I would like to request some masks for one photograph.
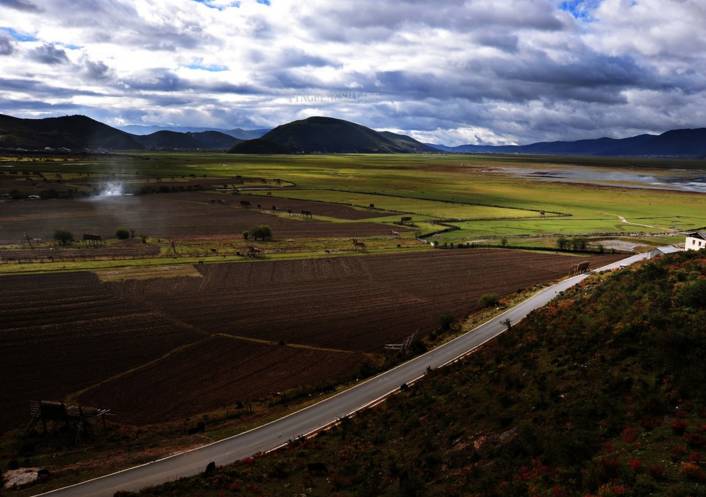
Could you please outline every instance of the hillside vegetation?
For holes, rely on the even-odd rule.
[[[369,128],[347,121],[325,117],[311,117],[303,120],[295,121],[277,127],[260,138],[237,144],[230,152],[245,154],[258,154],[262,153],[275,154],[329,153],[405,153],[430,152],[434,150],[410,137],[387,132],[378,132]]]
[[[468,359],[447,369],[431,372],[426,379],[379,407],[347,421],[319,438],[297,442],[282,451],[224,468],[210,475],[188,479],[144,492],[145,496],[228,495],[265,496],[297,495],[338,496],[693,496],[706,496],[706,369],[703,364],[706,347],[706,254],[678,254],[609,276],[594,277],[530,317]]]
[[[242,141],[227,134],[216,131],[190,132],[160,131],[146,135],[134,135],[112,127],[84,116],[78,115],[39,119],[22,119],[0,114],[0,148],[37,150],[47,147],[55,149],[65,148],[73,151],[100,150],[227,150]]]

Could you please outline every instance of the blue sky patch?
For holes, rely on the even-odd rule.
[[[37,41],[37,38],[35,36],[25,33],[21,33],[10,27],[0,27],[0,31],[8,34],[17,41],[22,42]]]
[[[215,64],[205,64],[198,62],[193,63],[189,64],[185,67],[196,70],[201,70],[211,72],[222,72],[228,70],[227,66]]]
[[[560,9],[569,13],[574,17],[579,20],[588,22],[593,20],[592,15],[593,11],[601,4],[601,0],[565,0],[560,5]]]
[[[192,0],[198,3],[202,4],[210,8],[215,9],[221,11],[227,8],[232,7],[239,8],[241,3],[239,0],[233,1],[226,5],[219,5],[214,2],[214,0]]]

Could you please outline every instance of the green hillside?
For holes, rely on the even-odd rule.
[[[310,117],[310,118],[293,122],[279,126],[258,139],[247,141],[236,145],[231,151],[235,153],[248,154],[273,153],[277,154],[284,153],[296,154],[305,153],[400,153],[429,152],[434,150],[409,137],[392,133],[379,132],[357,124],[342,120],[325,117]]]
[[[706,346],[706,254],[678,254],[610,276],[594,277],[544,308],[462,363],[436,372],[379,407],[343,423],[338,428],[315,439],[299,442],[282,451],[220,469],[214,475],[191,478],[142,493],[147,496],[276,496],[289,495],[340,496],[706,496],[706,370],[703,363]]]

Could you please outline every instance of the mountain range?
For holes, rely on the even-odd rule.
[[[230,151],[234,153],[257,154],[261,153],[274,154],[345,153],[406,153],[435,152],[434,148],[419,142],[410,137],[389,132],[379,132],[361,125],[338,119],[317,116],[284,124],[273,129],[260,138],[239,143]]]
[[[661,156],[684,157],[706,157],[706,127],[697,129],[685,129],[668,131],[659,135],[644,134],[622,139],[605,138],[573,141],[540,142],[527,145],[498,146],[476,145],[464,145],[453,147],[435,144],[430,146],[440,151],[455,153],[489,153],[543,155],[582,155],[605,156]]]
[[[180,132],[164,130],[145,135],[131,134],[84,116],[79,115],[40,119],[22,119],[0,114],[0,148],[11,149],[44,149],[48,147],[54,149],[66,148],[74,151],[97,150],[228,150],[242,140],[218,131]]]
[[[269,131],[265,129],[245,130],[240,129],[222,130],[203,128],[178,128],[153,131],[153,127],[135,126],[124,127],[139,133],[132,133],[112,127],[88,117],[79,115],[40,119],[23,119],[0,114],[0,149],[68,149],[72,151],[119,150],[169,150],[182,151],[197,150],[230,151],[234,153],[255,154],[364,153],[487,153],[541,155],[637,156],[706,158],[706,128],[673,130],[657,135],[645,134],[622,139],[606,138],[572,141],[541,142],[525,145],[492,146],[488,145],[464,145],[452,147],[438,144],[425,144],[405,135],[376,130],[347,121],[326,117],[313,117],[284,124]]]
[[[235,128],[231,129],[207,127],[164,126],[144,125],[124,125],[117,128],[134,135],[148,135],[160,131],[171,131],[181,133],[198,133],[211,131],[215,131],[243,140],[250,140],[259,138],[268,132],[270,128],[251,129]]]

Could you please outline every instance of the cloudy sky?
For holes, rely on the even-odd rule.
[[[0,112],[28,118],[82,113],[116,126],[131,124],[253,128],[268,127],[312,115],[324,115],[352,120],[375,128],[403,131],[425,141],[441,143],[523,143],[544,140],[621,136],[685,127],[706,127],[706,1],[700,0],[79,0],[0,0]]]

